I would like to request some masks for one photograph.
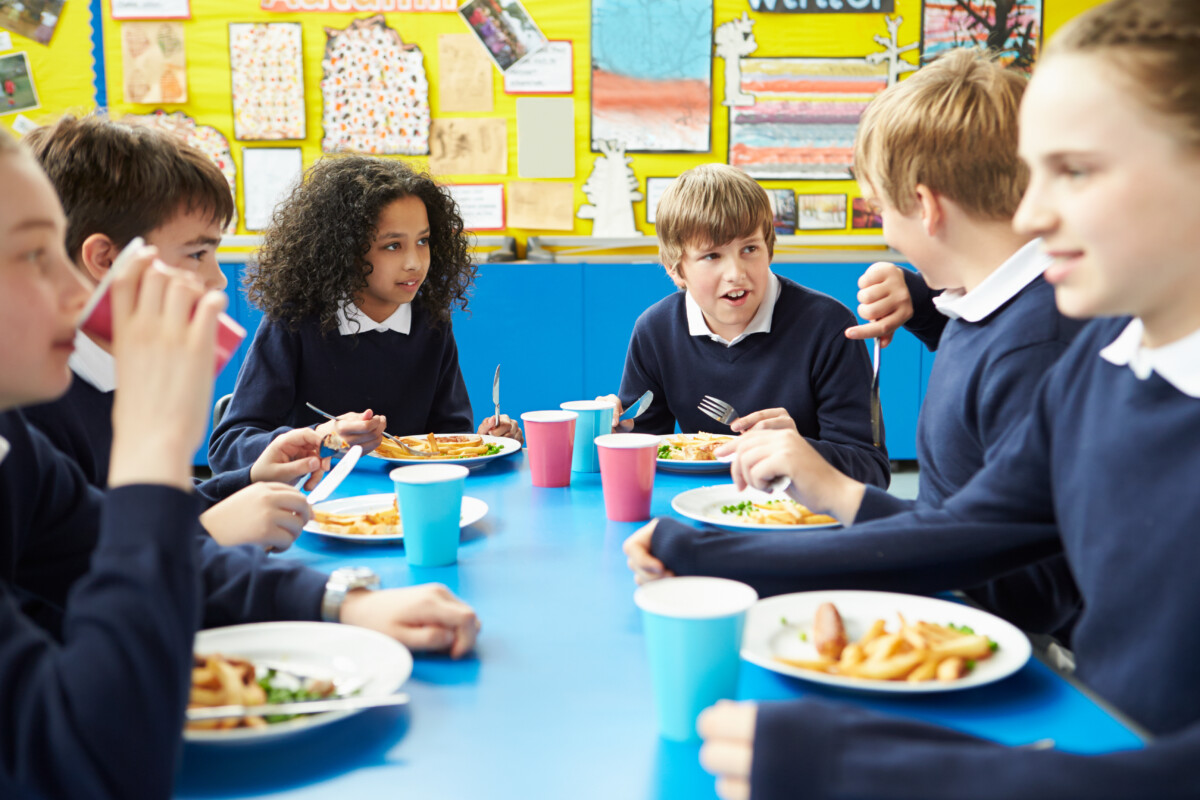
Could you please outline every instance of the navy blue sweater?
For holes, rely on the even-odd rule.
[[[28,422],[37,428],[61,451],[77,463],[89,483],[101,489],[107,488],[112,439],[112,415],[115,393],[101,391],[77,375],[73,375],[71,386],[64,396],[55,401],[25,408],[22,412]],[[196,481],[196,491],[207,505],[212,505],[250,484],[250,464],[243,468],[215,475],[207,481]]]
[[[913,316],[902,326],[919,339],[931,351],[937,351],[941,335],[949,318],[942,314],[933,303],[933,298],[941,294],[941,290],[931,290],[918,272],[901,267],[913,307]]]
[[[629,406],[647,389],[654,391],[654,401],[638,420],[634,430],[657,434],[673,433],[677,422],[682,432],[713,431],[721,426],[696,408],[705,394],[720,398],[745,415],[765,408],[784,407],[799,429],[828,462],[847,475],[865,483],[886,487],[890,476],[886,448],[873,446],[869,412],[870,362],[864,343],[846,339],[843,331],[857,322],[849,310],[833,299],[780,276],[782,290],[774,308],[771,332],[751,335],[729,348],[706,337],[689,335],[683,291],[660,300],[639,317],[631,337],[619,393],[622,404]]]
[[[228,411],[210,439],[209,460],[215,471],[233,470],[253,463],[274,436],[287,430],[325,421],[305,406],[307,401],[334,415],[370,409],[387,417],[389,431],[398,435],[473,431],[473,412],[459,365],[456,345],[449,322],[435,328],[428,313],[414,303],[409,335],[384,330],[344,336],[337,331],[322,335],[315,320],[303,322],[293,332],[286,323],[265,319],[259,328],[240,372]]]
[[[1195,668],[1200,659],[1200,584],[1195,577],[1200,541],[1194,534],[1200,497],[1192,488],[1200,468],[1200,400],[1186,396],[1155,374],[1139,381],[1129,368],[1110,364],[1098,355],[1128,323],[1124,318],[1089,324],[1040,384],[1029,415],[982,470],[940,509],[923,509],[856,526],[848,532],[814,532],[805,536],[712,537],[711,548],[740,557],[739,551],[767,546],[772,554],[752,580],[765,594],[821,588],[871,588],[932,592],[982,581],[1062,547],[1085,603],[1073,638],[1079,679],[1160,738],[1146,750],[1085,758],[1053,751],[1010,750],[934,727],[806,701],[765,705],[760,711],[752,780],[755,800],[792,797],[797,785],[810,797],[962,797],[966,785],[972,798],[1056,797],[1194,797],[1200,795],[1200,688]],[[653,547],[677,573],[691,574],[690,564],[675,558],[672,541],[681,527],[663,519],[654,537]]]

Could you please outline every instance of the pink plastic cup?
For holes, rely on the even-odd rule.
[[[606,515],[609,520],[626,522],[650,519],[650,507],[655,471],[659,437],[647,434],[618,433],[602,435],[594,439],[598,452]]]
[[[562,410],[528,411],[520,416],[525,425],[526,450],[528,455],[533,485],[540,487],[564,487],[570,485],[575,421],[578,415],[574,412]]]

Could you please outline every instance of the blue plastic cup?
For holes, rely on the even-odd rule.
[[[426,567],[446,566],[456,563],[460,532],[461,511],[464,481],[469,471],[465,466],[446,464],[423,464],[396,468],[390,472],[397,498],[402,524],[406,557],[410,565]]]
[[[688,741],[698,738],[695,721],[701,712],[721,699],[733,699],[736,694],[740,661],[740,649],[745,613],[757,600],[757,593],[748,585],[727,579],[707,577],[681,577],[658,580],[639,587],[634,594],[635,603],[642,609],[643,625],[647,646],[660,733],[663,738],[675,741]]]
[[[598,453],[594,441],[597,436],[612,434],[612,422],[613,406],[606,401],[567,401],[559,405],[561,409],[576,412],[578,416],[576,421],[571,470],[578,472],[600,472]]]

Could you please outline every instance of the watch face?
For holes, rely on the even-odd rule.
[[[348,567],[335,570],[331,575],[331,579],[336,579],[342,582],[349,588],[371,588],[379,586],[379,576],[372,570],[365,567]]]

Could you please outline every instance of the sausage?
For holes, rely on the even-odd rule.
[[[837,609],[832,603],[827,602],[821,604],[816,611],[813,628],[813,640],[818,653],[824,658],[835,661],[839,659],[843,650],[847,644],[847,638],[843,622]]]

